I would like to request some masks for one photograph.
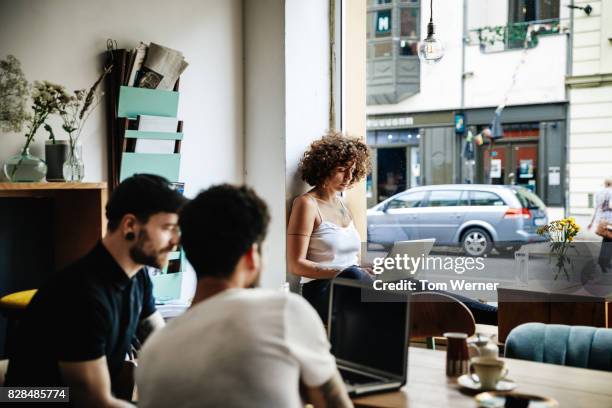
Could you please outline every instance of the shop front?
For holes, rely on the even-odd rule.
[[[464,182],[469,182],[489,184],[519,185],[531,190],[541,197],[548,206],[564,206],[566,185],[566,104],[546,104],[538,105],[507,107],[503,112],[502,117],[503,137],[495,140],[485,139],[482,145],[476,146],[474,161],[475,171],[471,180],[466,169],[469,165],[464,158],[462,168],[465,175]],[[468,128],[473,134],[477,134],[490,123],[495,108],[485,109],[466,110],[465,115]]]
[[[373,153],[372,172],[367,181],[367,203],[369,208],[395,194],[420,185],[471,183],[520,185],[533,191],[549,206],[564,206],[566,186],[566,103],[514,106],[505,108],[501,115],[504,136],[494,141],[485,139],[481,145],[475,143],[471,154],[466,147],[468,130],[475,136],[492,123],[495,107],[464,110],[465,132],[457,133],[455,129],[455,117],[458,111],[442,111],[410,114],[370,115],[367,122],[367,141]]]
[[[426,184],[440,184],[435,181],[446,180],[446,176],[454,177],[454,154],[456,139],[453,130],[453,111],[444,112],[416,113],[411,115],[374,116],[368,117],[367,142],[372,151],[372,172],[367,179],[367,205],[370,207],[398,193],[414,187]],[[425,156],[434,158],[431,160],[424,160]]]

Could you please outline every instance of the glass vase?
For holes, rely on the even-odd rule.
[[[71,144],[67,159],[64,163],[62,168],[65,181],[70,182],[79,182],[83,180],[84,176],[84,164],[82,160],[82,152],[81,145],[75,145]]]
[[[4,173],[8,180],[12,182],[40,182],[46,177],[47,167],[44,161],[37,157],[29,153],[29,148],[24,148],[19,155],[11,156],[4,165]]]

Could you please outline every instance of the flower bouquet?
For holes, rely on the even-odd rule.
[[[546,225],[538,228],[537,232],[539,235],[547,237],[550,242],[550,247],[551,251],[549,261],[551,262],[554,255],[556,258],[556,272],[553,280],[558,280],[559,275],[563,272],[567,280],[571,279],[567,268],[572,266],[567,252],[569,248],[573,248],[572,243],[574,239],[580,230],[580,226],[576,224],[574,217],[569,217],[561,220],[553,221]]]

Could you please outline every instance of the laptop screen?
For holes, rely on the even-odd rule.
[[[354,365],[371,368],[401,377],[405,375],[407,359],[409,312],[409,304],[406,294],[402,296],[385,293],[385,301],[362,301],[362,290],[367,291],[363,297],[369,299],[369,295],[380,297],[382,293],[373,290],[371,286],[367,287],[361,286],[353,282],[344,280],[335,280],[333,284],[330,312],[330,341],[332,348],[332,354],[338,359]]]

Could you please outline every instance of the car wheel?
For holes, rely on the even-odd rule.
[[[487,255],[491,251],[492,247],[492,240],[487,232],[482,229],[478,228],[471,228],[466,231],[463,235],[462,242],[462,246],[463,250],[468,256],[472,256],[477,257]]]

